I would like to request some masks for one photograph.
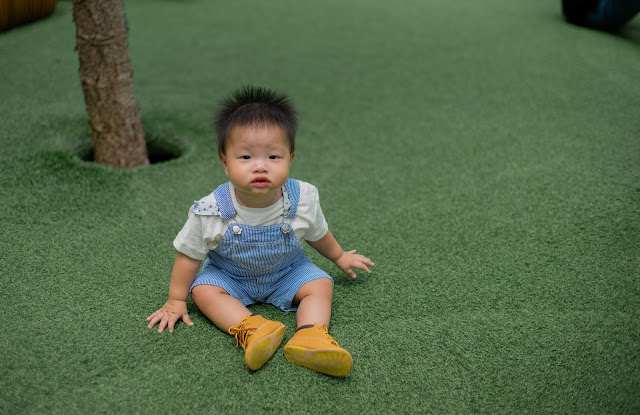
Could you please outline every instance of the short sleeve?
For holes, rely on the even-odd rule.
[[[301,192],[299,205],[297,214],[303,219],[308,222],[309,226],[305,232],[303,238],[308,241],[314,242],[320,239],[326,235],[328,231],[328,226],[322,210],[320,204],[318,191],[316,187],[308,183],[300,182],[301,186]]]
[[[176,237],[173,242],[174,247],[180,252],[191,258],[198,260],[203,260],[207,255],[209,249],[203,235],[203,225],[202,221],[203,217],[191,212],[186,223]]]

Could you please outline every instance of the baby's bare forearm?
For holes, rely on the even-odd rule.
[[[311,246],[322,255],[334,262],[338,260],[342,256],[343,252],[342,248],[333,236],[329,230],[324,237],[317,241],[307,241],[309,244]]]
[[[173,300],[186,301],[189,294],[189,289],[201,264],[201,261],[189,257],[181,253],[178,253],[172,270],[171,279],[169,290],[169,300]]]

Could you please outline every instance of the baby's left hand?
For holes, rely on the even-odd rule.
[[[355,254],[356,250],[351,250],[353,251],[343,252],[342,256],[335,261],[335,264],[344,272],[352,278],[356,278],[356,274],[352,268],[356,268],[361,269],[369,273],[371,272],[367,265],[371,266],[375,265],[370,259],[360,254]]]

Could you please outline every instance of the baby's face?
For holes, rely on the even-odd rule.
[[[266,126],[242,126],[233,128],[227,138],[224,154],[220,154],[220,158],[225,168],[225,172],[236,189],[236,196],[239,203],[244,206],[257,208],[271,206],[282,196],[281,189],[289,176],[289,168],[295,154],[290,152],[290,142],[282,127],[265,125]]]

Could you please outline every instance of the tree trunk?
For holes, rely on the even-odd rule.
[[[132,168],[149,163],[144,134],[134,88],[132,70],[128,50],[127,37],[128,29],[122,0],[73,0],[73,19],[76,25],[77,41],[77,49],[79,57],[79,72],[89,118],[94,149],[94,160],[98,163],[119,167]]]

